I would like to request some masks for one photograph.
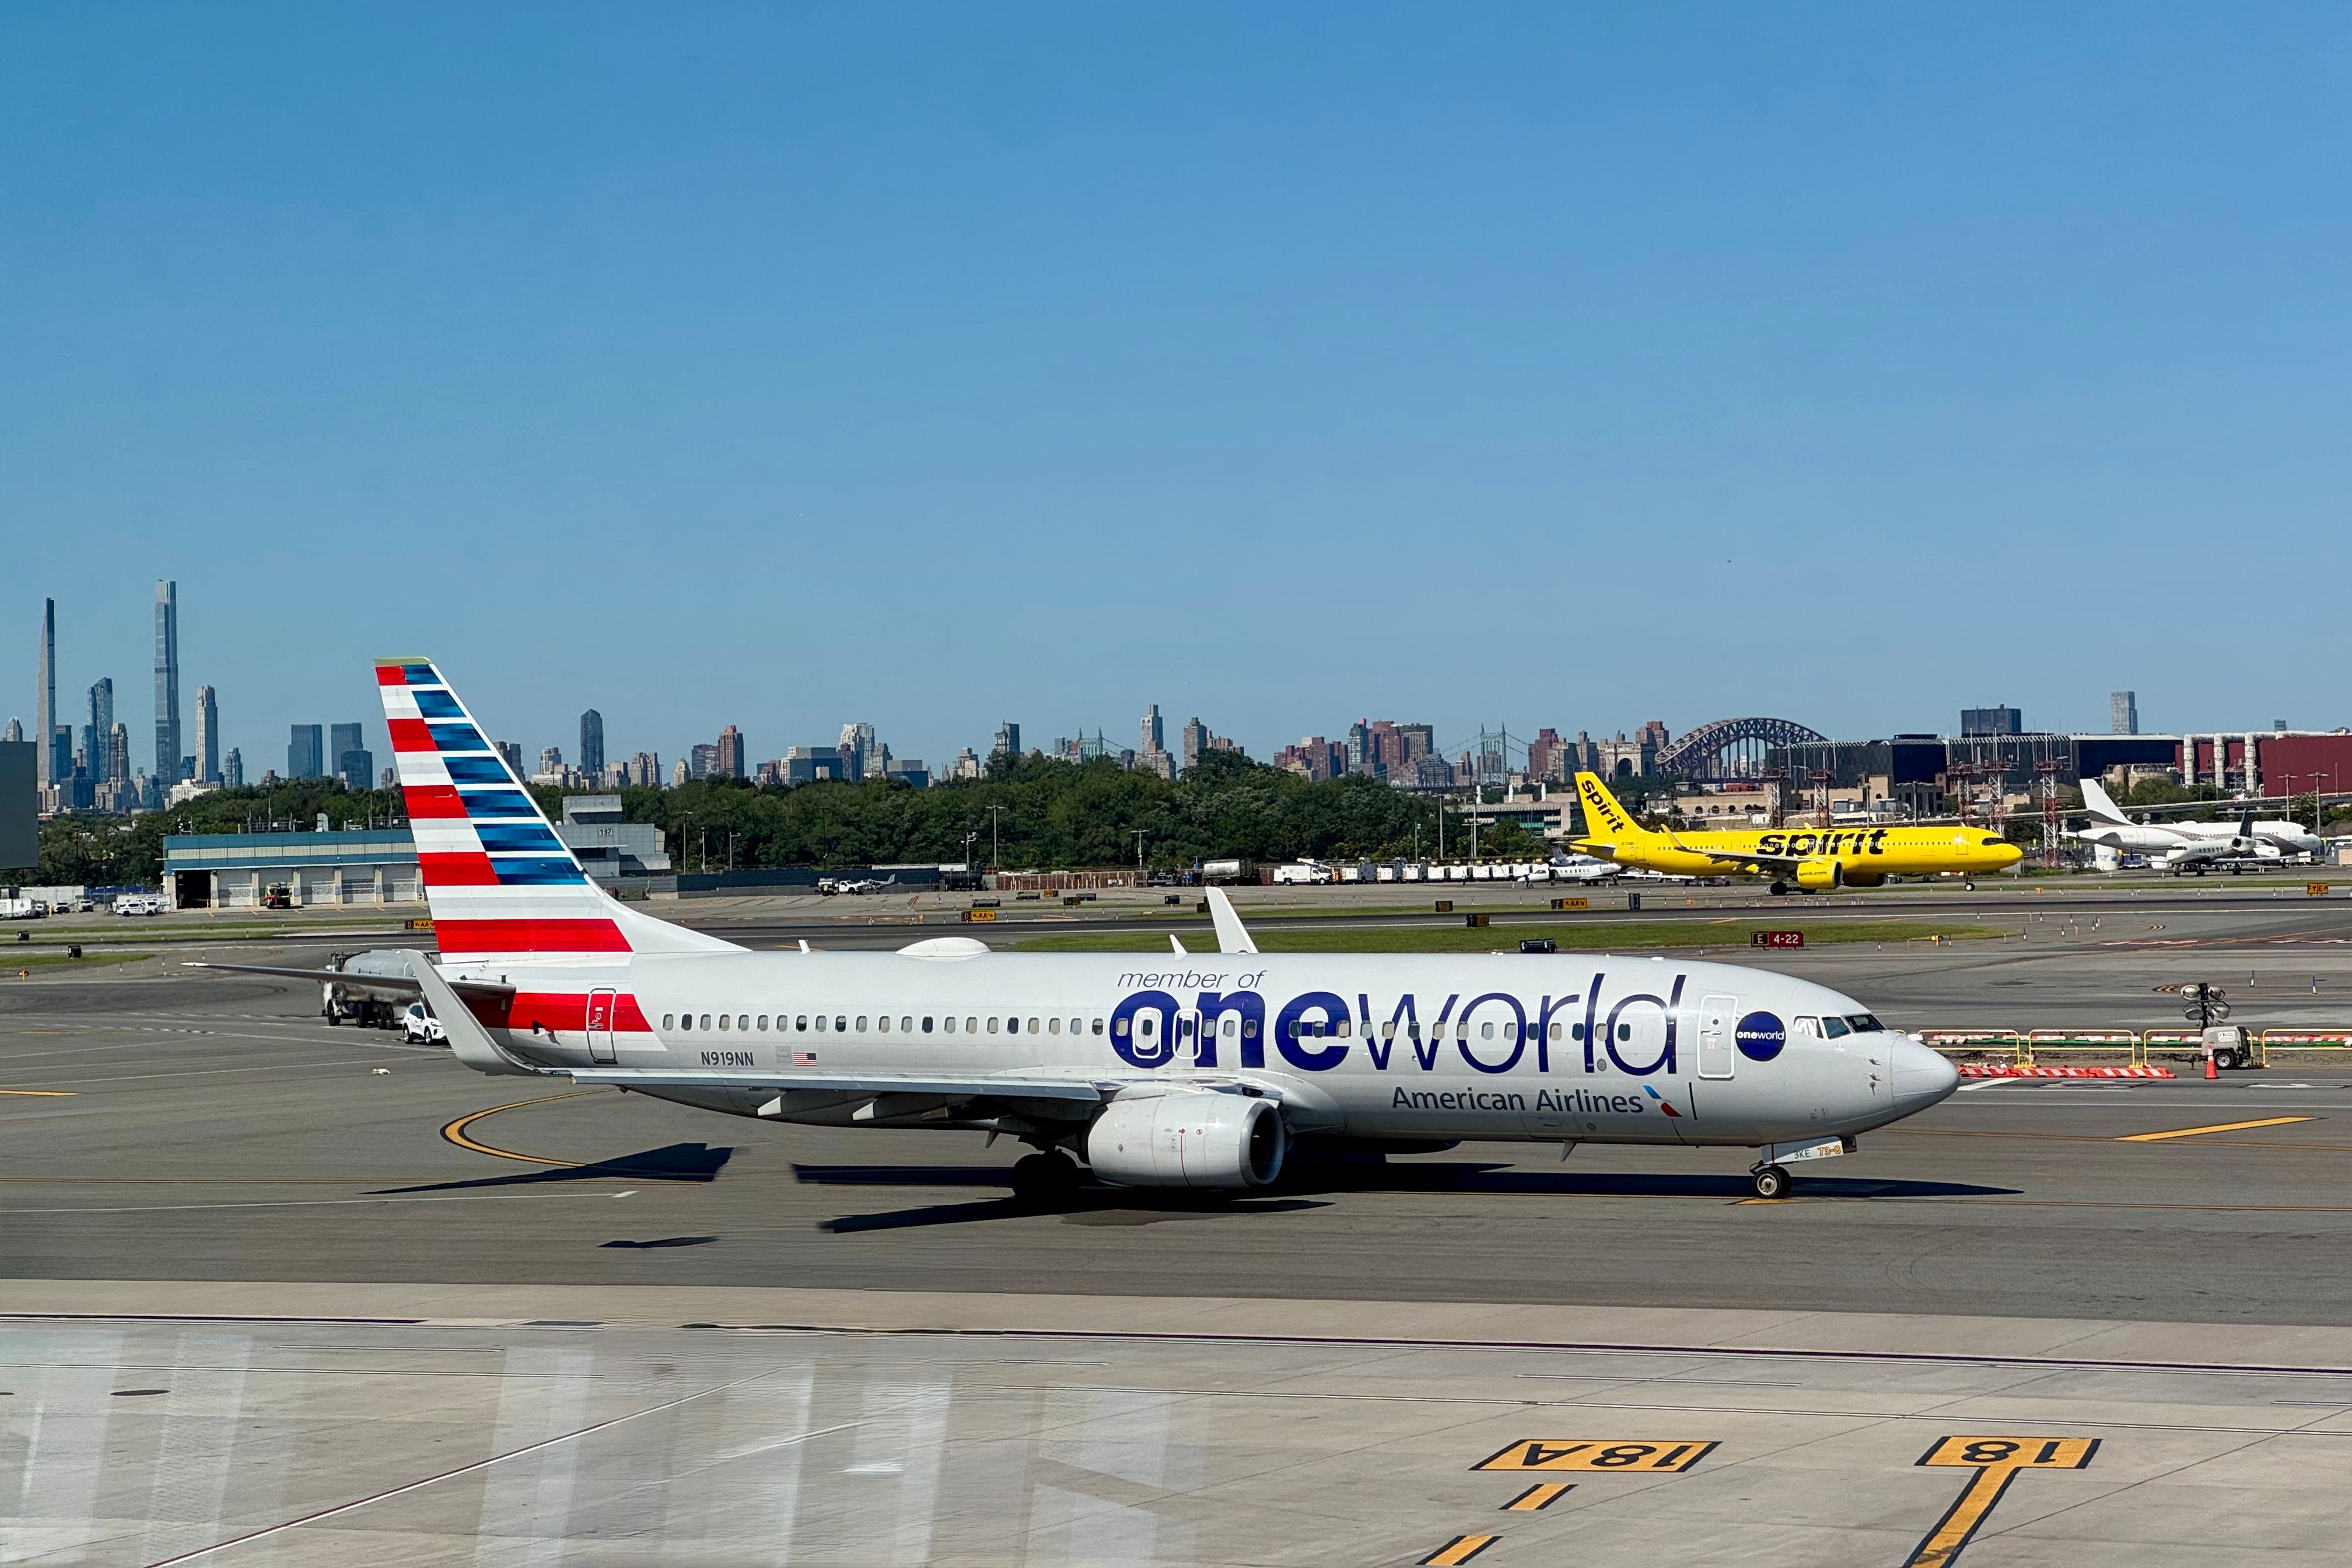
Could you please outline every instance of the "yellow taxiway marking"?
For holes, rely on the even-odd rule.
[[[2316,1119],[2305,1116],[2285,1116],[2200,1126],[2119,1137],[2116,1142],[2150,1142],[2214,1133],[2305,1122]]]
[[[1492,1534],[1468,1534],[1455,1537],[1435,1552],[1419,1561],[1422,1568],[1451,1568],[1454,1565],[1467,1563],[1500,1538]]]
[[[1522,1439],[1470,1468],[1478,1471],[1541,1471],[1678,1473],[1688,1469],[1718,1445],[1713,1441],[1626,1441],[1553,1439]]]
[[[1904,1568],[1944,1568],[1957,1558],[1972,1539],[2019,1471],[2026,1469],[2080,1469],[2087,1467],[2099,1446],[2098,1439],[1965,1436],[1949,1436],[1939,1439],[1916,1463],[1921,1466],[1968,1468],[1975,1470],[1955,1501],[1906,1561]]]
[[[1538,1483],[1528,1488],[1503,1506],[1501,1511],[1534,1511],[1545,1509],[1573,1488],[1575,1483]]]
[[[0,1096],[36,1097],[76,1097],[78,1091],[58,1091],[15,1089],[0,1089]]]
[[[586,1163],[535,1156],[492,1147],[467,1137],[466,1130],[474,1123],[503,1111],[602,1091],[595,1089],[583,1089],[509,1102],[471,1113],[450,1122],[440,1131],[443,1138],[462,1148],[490,1156],[550,1167],[583,1168]]]

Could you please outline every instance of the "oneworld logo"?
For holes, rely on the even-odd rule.
[[[1782,1020],[1773,1014],[1759,1011],[1747,1015],[1740,1019],[1736,1029],[1736,1038],[1739,1051],[1750,1059],[1759,1062],[1770,1061],[1779,1056],[1786,1044],[1786,1029]]]

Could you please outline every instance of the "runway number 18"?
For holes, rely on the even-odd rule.
[[[2038,1469],[2077,1469],[2088,1467],[2099,1446],[2098,1439],[2074,1437],[1949,1436],[1940,1438],[1917,1462],[1920,1466],[1970,1468],[1975,1472],[1953,1503],[1908,1559],[1905,1568],[1948,1568],[1971,1541],[2020,1471]]]

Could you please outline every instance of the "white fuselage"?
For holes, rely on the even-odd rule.
[[[2143,854],[2176,861],[2219,858],[2231,856],[2272,857],[2294,853],[2315,854],[2325,847],[2323,842],[2294,821],[2259,821],[2252,824],[2251,834],[2241,836],[2239,824],[2200,822],[2168,823],[2130,823],[2095,818],[2075,835],[2080,840],[2123,853]]]
[[[1923,1109],[1951,1092],[1954,1070],[1915,1038],[1879,1027],[1858,1002],[1806,981],[1727,964],[1583,955],[999,954],[982,950],[951,954],[753,952],[444,962],[444,974],[513,985],[500,1041],[521,1059],[555,1069],[600,1066],[711,1075],[711,1089],[675,1082],[644,1091],[712,1110],[785,1121],[877,1125],[988,1126],[971,1097],[781,1086],[767,1076],[1062,1074],[1115,1087],[1224,1083],[1276,1098],[1294,1131],[1366,1139],[1486,1139],[1752,1146],[1860,1132]],[[725,1084],[729,1073],[763,1075],[757,1088]]]

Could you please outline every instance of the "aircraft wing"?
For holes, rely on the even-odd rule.
[[[569,1077],[581,1085],[628,1089],[747,1089],[774,1091],[806,1090],[848,1093],[897,1093],[971,1098],[1047,1099],[1097,1103],[1116,1093],[1122,1083],[1075,1076],[992,1076],[942,1077],[929,1074],[876,1072],[839,1075],[803,1070],[623,1068],[555,1068],[548,1071]]]
[[[381,991],[399,994],[415,995],[420,992],[420,982],[410,976],[296,968],[292,967],[194,962],[184,962],[183,967],[225,972],[252,973],[338,984],[352,989]],[[449,983],[456,992],[488,996],[508,996],[514,994],[513,986],[472,980],[459,980]]]

